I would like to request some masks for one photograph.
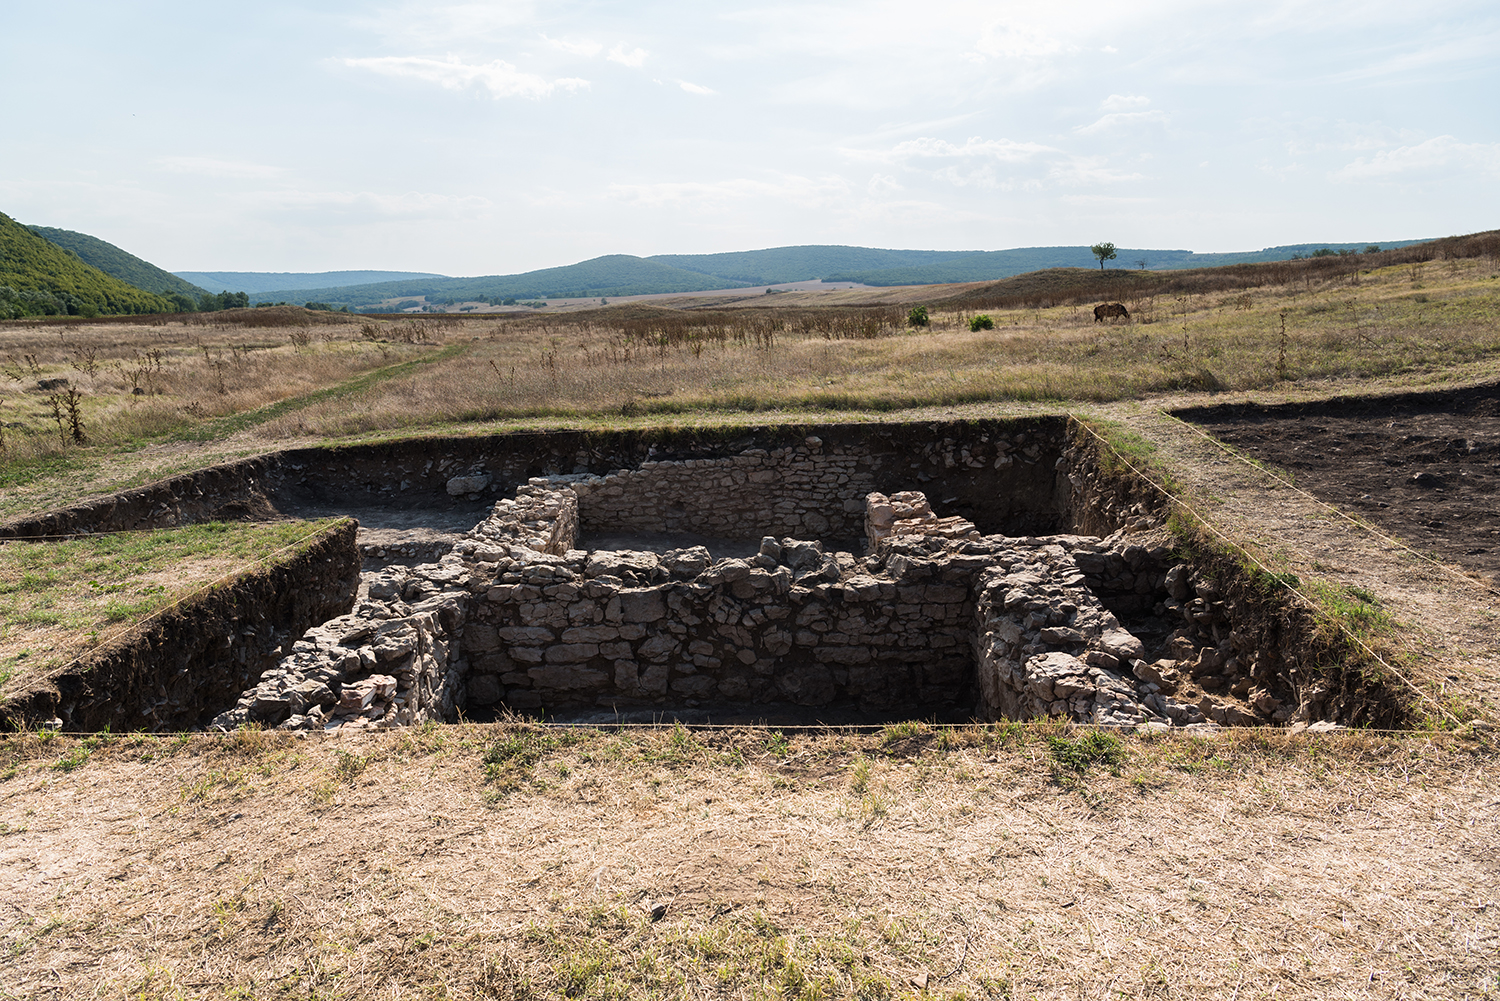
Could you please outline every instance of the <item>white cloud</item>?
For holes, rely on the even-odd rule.
[[[1446,168],[1500,176],[1500,143],[1468,144],[1458,142],[1452,135],[1443,135],[1412,145],[1381,151],[1368,158],[1358,158],[1331,175],[1334,180],[1345,181],[1394,179],[1415,173],[1426,174]]]
[[[878,196],[904,190],[903,186],[891,175],[876,174],[872,175],[867,185],[868,192],[872,195]]]
[[[1139,180],[1144,176],[1139,173],[1125,173],[1108,167],[1105,157],[1072,157],[1053,165],[1049,172],[1049,179],[1061,185],[1070,186],[1082,186],[1102,184],[1111,184]]]
[[[904,141],[884,151],[847,149],[842,152],[858,159],[886,161],[900,161],[920,159],[963,158],[979,157],[1004,162],[1022,162],[1042,153],[1057,152],[1054,148],[1037,143],[1012,141],[1007,139],[985,140],[979,137],[971,137],[961,145],[930,137]]]
[[[598,55],[603,49],[603,44],[591,40],[573,41],[551,38],[543,34],[542,38],[549,46],[569,54],[586,58],[592,58]]]
[[[558,89],[570,91],[589,87],[588,81],[577,78],[560,78],[549,81],[537,75],[521,71],[511,64],[498,59],[484,64],[469,64],[452,57],[442,60],[414,56],[354,58],[342,60],[346,65],[396,77],[408,77],[439,84],[447,89],[458,90],[477,84],[488,89],[494,98],[521,97],[536,99],[548,96]]]
[[[529,0],[488,0],[488,2],[453,4],[435,7],[424,2],[408,2],[385,7],[371,14],[351,17],[349,23],[356,28],[372,31],[403,47],[466,42],[509,34],[517,27],[537,21],[534,3]]]
[[[1120,126],[1136,126],[1150,123],[1165,124],[1168,119],[1164,112],[1157,110],[1140,112],[1118,112],[1107,114],[1087,126],[1076,127],[1074,131],[1079,134],[1089,134]]]
[[[279,210],[316,210],[358,218],[365,216],[438,218],[470,218],[475,213],[493,207],[493,202],[481,196],[469,195],[456,196],[416,191],[389,193],[366,191],[267,191],[250,193],[242,197],[241,201],[258,209]]]
[[[713,95],[717,93],[713,89],[683,80],[678,80],[677,83],[682,90],[689,93],[700,95]]]
[[[788,175],[774,180],[736,178],[713,182],[663,182],[647,184],[611,184],[608,189],[619,199],[649,206],[722,204],[750,200],[770,202],[787,202],[803,207],[822,207],[845,200],[849,194],[849,186],[843,178],[833,175],[817,178]]]
[[[640,68],[647,59],[648,53],[638,47],[627,51],[623,42],[613,47],[608,54],[609,61],[615,62],[631,68]]]
[[[985,27],[974,49],[987,56],[1000,58],[1037,60],[1078,51],[1078,46],[1058,39],[1048,32],[1029,26],[995,22]]]
[[[1115,112],[1124,111],[1136,107],[1145,107],[1151,103],[1149,98],[1141,95],[1128,95],[1112,94],[1100,103],[1100,110],[1107,112]]]
[[[230,161],[204,157],[178,156],[158,157],[154,162],[170,172],[222,178],[243,179],[264,179],[284,174],[285,168],[240,161]]]

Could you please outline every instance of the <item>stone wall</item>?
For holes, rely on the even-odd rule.
[[[641,706],[704,701],[820,705],[848,701],[871,707],[962,703],[968,696],[973,608],[966,580],[976,568],[914,560],[892,575],[844,554],[828,554],[817,541],[765,538],[755,558],[711,560],[701,547],[657,554],[571,552],[559,558],[520,550],[475,552],[479,572],[462,645],[470,663],[469,700],[476,704],[503,702],[518,709]]]
[[[966,517],[982,531],[1024,535],[1058,531],[1067,500],[1055,464],[1067,443],[1067,417],[1047,417],[1000,421],[757,427],[733,429],[596,432],[532,432],[287,451],[276,456],[285,477],[275,498],[326,504],[342,502],[406,507],[463,505],[470,496],[494,502],[535,478],[579,477],[596,496],[581,508],[582,531],[670,531],[753,539],[769,534],[843,541],[862,536],[863,496],[870,491],[925,490],[940,515]],[[470,493],[449,493],[455,478],[484,484]]]
[[[236,705],[215,717],[209,727],[226,730],[249,724],[300,730],[407,726],[432,720],[451,721],[465,700],[464,677],[467,667],[457,646],[469,604],[469,571],[458,556],[450,554],[438,563],[407,569],[392,568],[365,577],[361,598],[352,610],[306,631],[277,665],[265,671],[254,688],[244,691]]]
[[[797,445],[771,449],[751,448],[731,457],[644,462],[639,468],[580,479],[572,484],[580,499],[583,530],[685,533],[736,538],[770,535],[820,539],[847,539],[861,534],[865,496],[877,482],[867,450],[839,445],[825,446],[821,437],[809,436]]]

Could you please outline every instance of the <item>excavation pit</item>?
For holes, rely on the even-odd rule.
[[[218,490],[202,490],[205,473],[98,505],[94,521],[193,519],[235,506],[263,514],[357,513],[364,574],[339,615],[312,629],[260,638],[260,655],[278,658],[236,702],[198,705],[200,725],[317,729],[378,727],[518,713],[562,721],[832,723],[1056,717],[1105,724],[1151,726],[1275,723],[1327,713],[1332,705],[1298,700],[1286,622],[1259,616],[1194,568],[1182,566],[1154,528],[1163,503],[1151,487],[1101,464],[1098,440],[1064,417],[1013,421],[740,429],[728,435],[697,432],[521,434],[286,452],[213,473]],[[79,524],[87,510],[50,515],[54,523]],[[128,707],[131,691],[108,694]],[[128,710],[116,728],[134,729]]]

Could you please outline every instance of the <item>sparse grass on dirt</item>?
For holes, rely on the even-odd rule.
[[[46,541],[0,541],[0,698],[12,682],[35,676],[72,660],[214,579],[237,572],[301,538],[329,527],[337,518],[316,522],[294,521],[266,524],[210,523],[146,532],[129,532]]]
[[[689,998],[1480,998],[1500,992],[1500,900],[1496,900],[1496,747],[1487,738],[1265,733],[1129,738],[1052,726],[940,727],[917,723],[872,734],[669,729],[561,730],[507,724],[426,728],[336,740],[257,731],[211,736],[21,734],[0,739],[0,997]]]

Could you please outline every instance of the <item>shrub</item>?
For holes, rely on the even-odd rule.
[[[917,306],[908,313],[907,321],[909,326],[914,327],[925,327],[929,325],[930,320],[926,306]]]
[[[1084,774],[1092,764],[1104,764],[1115,770],[1123,760],[1124,746],[1115,734],[1092,729],[1074,741],[1055,734],[1047,737],[1051,757],[1057,769]]]
[[[970,320],[969,329],[973,332],[977,332],[981,330],[989,330],[994,329],[994,321],[988,314],[981,314],[974,317]]]

